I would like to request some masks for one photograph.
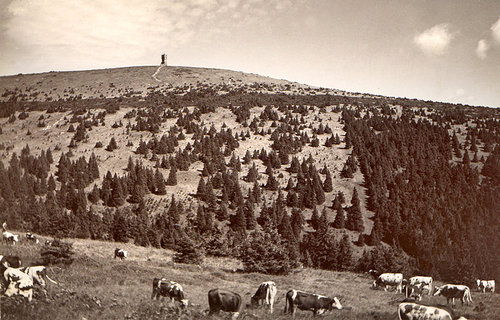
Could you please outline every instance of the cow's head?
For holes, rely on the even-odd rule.
[[[14,295],[19,294],[19,285],[20,285],[18,281],[11,281],[8,286],[8,287],[4,293],[7,297],[10,297]]]
[[[187,308],[189,301],[187,299],[183,299],[180,301],[183,308]]]
[[[257,307],[259,305],[258,298],[254,295],[253,297],[252,295],[250,302],[251,302],[250,305],[252,307]]]
[[[433,296],[437,296],[441,294],[441,288],[434,288],[434,291]]]
[[[339,310],[343,308],[338,298],[336,297],[334,297],[331,302],[331,304],[329,308],[330,309],[339,309]]]

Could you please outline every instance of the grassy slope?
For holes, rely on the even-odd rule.
[[[372,280],[369,276],[347,272],[334,272],[308,269],[286,276],[271,276],[253,273],[249,274],[235,273],[230,271],[241,266],[238,261],[231,259],[207,258],[202,267],[171,263],[172,251],[140,247],[130,244],[118,244],[109,242],[73,239],[66,240],[72,242],[77,257],[71,266],[49,267],[49,274],[59,282],[59,286],[49,284],[47,297],[36,293],[33,303],[16,305],[17,299],[2,299],[2,316],[6,319],[22,318],[35,315],[37,319],[121,319],[128,317],[134,319],[170,318],[167,315],[177,319],[173,305],[165,301],[150,301],[151,285],[153,277],[163,277],[181,283],[191,304],[187,313],[181,319],[203,318],[208,308],[206,293],[212,288],[219,287],[234,290],[242,295],[245,304],[249,302],[259,283],[268,280],[276,281],[278,288],[278,301],[272,316],[261,310],[244,311],[245,318],[272,319],[286,319],[290,316],[283,315],[284,297],[287,290],[294,288],[340,298],[345,309],[327,314],[323,319],[396,319],[396,309],[403,296],[399,294],[369,289]],[[473,292],[473,305],[463,307],[459,305],[455,308],[456,313],[474,319],[494,319],[500,310],[500,295]],[[35,246],[23,242],[15,247],[2,247],[1,254],[17,254],[23,259],[23,265],[35,262],[39,256],[40,245]],[[123,261],[112,259],[113,251],[116,245],[129,251],[130,258]],[[426,297],[422,302],[430,304],[443,304],[446,300],[441,297]],[[486,307],[481,313],[472,309],[482,303]],[[298,311],[300,317],[312,317],[310,312]]]
[[[101,93],[105,97],[116,97],[128,91],[135,91],[146,92],[148,87],[157,87],[158,89],[202,83],[209,84],[228,84],[237,85],[242,84],[261,83],[283,85],[288,84],[300,87],[307,87],[289,81],[275,79],[258,75],[228,70],[203,68],[169,66],[161,68],[156,77],[160,81],[156,81],[152,76],[158,68],[157,66],[146,66],[142,67],[131,67],[82,71],[58,72],[9,76],[0,77],[0,95],[6,90],[18,89],[29,94],[40,93],[32,97],[36,100],[46,100],[46,96],[55,99],[62,99],[81,94],[83,98],[101,97]]]

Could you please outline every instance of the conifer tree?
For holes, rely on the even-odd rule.
[[[116,141],[114,137],[112,137],[107,147],[106,148],[107,151],[112,151],[119,148],[118,147],[118,146]]]
[[[158,167],[155,172],[155,184],[154,182],[155,188],[155,194],[160,195],[165,195],[166,193],[166,185],[163,176],[159,170]]]
[[[246,219],[244,206],[238,206],[236,210],[236,214],[231,217],[231,226],[234,231],[240,232],[244,233],[246,230]]]
[[[349,209],[348,215],[345,224],[347,229],[350,230],[359,232],[363,232],[364,230],[364,226],[362,217],[361,210],[360,202],[358,197],[358,193],[356,188],[354,188],[353,195],[351,201],[351,206]]]
[[[316,206],[314,206],[311,217],[310,222],[311,227],[316,230],[317,230],[319,223],[319,215]]]
[[[167,214],[168,218],[172,224],[176,224],[179,223],[180,219],[180,211],[174,195],[172,193],[172,195],[169,208],[167,212]]]
[[[197,196],[201,201],[205,201],[206,191],[206,186],[203,178],[204,177],[200,178],[197,188]]]
[[[249,182],[253,182],[257,181],[258,177],[258,172],[256,168],[255,164],[254,162],[251,168],[250,168],[246,177],[245,178],[246,181]]]
[[[323,183],[323,188],[324,192],[328,193],[332,191],[333,191],[333,187],[332,178],[329,170],[326,167],[325,174],[325,179]]]
[[[348,235],[344,234],[339,244],[339,251],[337,263],[340,270],[348,270],[352,267],[353,263],[353,250],[351,242]]]
[[[177,185],[177,170],[176,166],[172,166],[169,172],[169,175],[166,182],[166,185],[170,186],[174,186]]]
[[[272,172],[268,177],[268,179],[266,185],[266,189],[273,191],[277,191],[279,186],[279,184],[275,177],[274,176]]]
[[[336,214],[335,219],[333,223],[333,227],[337,229],[340,229],[345,227],[345,215],[344,211],[341,207],[336,209]]]

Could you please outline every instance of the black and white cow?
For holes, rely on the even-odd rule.
[[[399,320],[453,320],[451,314],[446,310],[439,308],[430,306],[421,305],[414,303],[403,302],[398,307],[398,314]],[[461,317],[456,320],[467,320],[465,317]]]
[[[114,255],[115,260],[117,257],[121,259],[122,260],[126,258],[127,258],[128,254],[129,253],[125,250],[119,248],[115,248]]]
[[[301,310],[312,311],[314,316],[334,309],[342,309],[342,306],[338,298],[336,297],[331,298],[315,294],[307,293],[300,291],[292,289],[287,292],[286,297],[284,313],[291,313],[294,317],[297,307]]]
[[[29,232],[27,232],[26,235],[26,239],[27,241],[32,243],[37,244],[39,243],[39,239],[36,236]]]
[[[429,276],[414,276],[407,280],[406,286],[405,294],[406,292],[406,298],[411,297],[415,297],[417,301],[420,301],[425,290],[427,290],[429,295],[433,295],[433,278]]]
[[[373,288],[380,287],[384,288],[384,291],[387,291],[388,286],[392,286],[396,288],[396,293],[402,293],[403,274],[401,273],[383,273],[379,275],[379,277],[373,282],[372,286]]]
[[[487,291],[491,291],[493,294],[495,291],[495,280],[482,280],[478,279],[476,280],[477,290],[482,292],[484,293]]]
[[[269,306],[271,314],[273,312],[273,308],[274,302],[277,292],[277,288],[275,282],[271,281],[268,281],[261,283],[255,294],[251,298],[251,305],[255,307],[260,305],[261,302],[264,305]]]
[[[218,314],[220,310],[233,313],[233,318],[237,318],[241,310],[242,301],[241,297],[238,293],[231,291],[223,289],[215,288],[217,289],[211,289],[208,293],[209,310],[209,315]]]
[[[152,292],[151,299],[157,299],[157,300],[161,297],[168,297],[172,301],[179,301],[184,308],[188,305],[188,301],[185,296],[182,286],[180,284],[173,281],[169,281],[164,278],[160,279],[155,277],[153,280]]]
[[[3,274],[3,280],[6,285],[6,289],[4,293],[7,297],[15,295],[20,295],[24,297],[29,301],[31,301],[33,296],[33,282],[31,278],[27,274],[23,273],[20,269],[16,268],[7,267]]]
[[[32,279],[33,283],[39,285],[44,289],[46,285],[45,278],[51,282],[55,284],[57,284],[57,282],[53,280],[47,275],[46,268],[45,266],[28,266],[30,267],[26,267],[20,268],[21,271],[25,273]]]
[[[451,298],[453,306],[455,303],[455,298],[461,299],[462,305],[465,303],[468,305],[470,301],[472,303],[471,293],[469,287],[465,285],[446,284],[440,287],[436,288],[434,295],[435,296],[441,295],[447,298],[447,303],[448,305]]]

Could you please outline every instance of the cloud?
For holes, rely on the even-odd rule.
[[[444,55],[447,51],[449,47],[451,42],[455,36],[450,30],[449,24],[443,23],[434,26],[415,36],[413,41],[426,55],[431,56],[440,56]]]
[[[500,16],[499,19],[492,25],[490,29],[491,29],[493,38],[500,43]]]
[[[483,39],[481,39],[480,41],[479,39],[476,49],[476,54],[479,58],[484,60],[487,56],[487,53],[490,47],[490,45],[487,40]]]

